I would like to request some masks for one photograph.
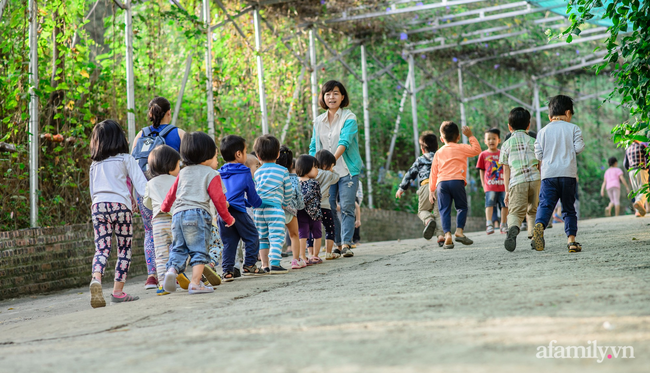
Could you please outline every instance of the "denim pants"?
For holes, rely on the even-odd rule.
[[[240,240],[244,241],[245,249],[245,257],[244,266],[251,266],[256,264],[260,246],[259,235],[254,222],[248,213],[240,211],[230,206],[229,211],[236,221],[234,225],[226,228],[226,224],[221,217],[217,219],[222,241],[224,246],[222,261],[222,267],[223,273],[233,272],[236,258],[237,250]]]
[[[465,187],[465,182],[462,180],[450,180],[448,181],[441,181],[437,186],[437,200],[444,233],[451,232],[451,206],[453,201],[457,212],[456,221],[456,228],[464,229],[466,221],[468,209],[467,199]]]
[[[187,210],[175,213],[172,218],[172,230],[173,240],[170,252],[169,260],[166,266],[167,270],[173,268],[179,273],[183,271],[188,255],[190,256],[190,266],[205,264],[210,262],[208,251],[212,235],[212,218],[209,212],[199,208],[195,209]]]
[[[565,232],[567,236],[575,236],[578,230],[577,223],[577,215],[575,207],[577,184],[576,178],[564,177],[551,178],[543,179],[541,183],[539,198],[539,206],[537,210],[535,223],[541,223],[546,227],[552,217],[553,212],[558,201],[561,200],[562,210],[562,215],[565,226]]]
[[[330,190],[330,203],[333,214],[335,229],[335,237],[334,242],[336,246],[353,244],[353,237],[355,226],[355,199],[358,187],[358,175],[353,176],[348,175],[343,177],[335,184],[331,185]],[[341,219],[339,219],[336,209],[339,204],[341,208]]]

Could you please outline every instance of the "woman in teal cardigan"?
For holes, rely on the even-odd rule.
[[[335,258],[340,256],[349,257],[354,255],[350,248],[352,244],[355,220],[355,201],[362,164],[359,148],[358,133],[358,127],[356,117],[349,109],[344,109],[350,104],[347,92],[343,84],[337,81],[329,81],[322,86],[319,98],[319,105],[327,111],[315,119],[309,153],[313,156],[322,149],[330,151],[337,160],[333,170],[341,176],[338,182],[330,187],[330,202],[334,218],[335,228],[335,244],[337,248],[333,252]],[[340,222],[336,211],[337,204],[340,206],[341,216]]]

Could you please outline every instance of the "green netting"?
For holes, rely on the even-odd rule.
[[[550,11],[559,15],[568,16],[567,9],[568,1],[558,0],[530,0],[529,2],[536,5],[541,8],[551,8]],[[587,22],[600,26],[604,26],[608,27],[612,25],[610,18],[603,19],[604,10],[605,10],[609,3],[613,2],[613,0],[603,1],[603,7],[595,9],[592,13],[595,16]]]

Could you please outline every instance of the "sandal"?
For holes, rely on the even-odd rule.
[[[204,284],[196,285],[191,283],[188,287],[188,293],[191,294],[199,294],[210,293],[214,292],[214,288],[210,286],[205,286]]]
[[[234,272],[229,271],[224,274],[223,279],[224,282],[231,282],[235,280]]]
[[[569,253],[581,252],[582,248],[581,244],[577,242],[572,242],[567,244],[568,249]],[[573,250],[572,248],[573,246]]]
[[[217,273],[208,265],[206,265],[205,267],[204,265],[203,276],[206,278],[210,285],[215,286],[217,286],[221,284],[221,279]]]
[[[443,247],[445,242],[445,239],[443,238],[439,240],[438,239],[437,243],[439,247]]]
[[[314,265],[320,264],[322,263],[322,259],[319,257],[313,257],[308,260]]]
[[[460,236],[462,237],[454,236],[455,241],[458,242],[459,242],[465,245],[469,245],[473,244],[473,241],[466,236]]]
[[[250,266],[243,266],[243,276],[253,276],[264,275],[268,274],[261,268],[256,266],[257,265],[252,265]]]
[[[442,248],[445,249],[454,249],[454,245],[453,242],[450,244],[445,244],[443,241],[443,245]]]

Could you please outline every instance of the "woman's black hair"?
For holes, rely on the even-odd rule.
[[[117,121],[110,119],[97,123],[93,129],[91,136],[90,146],[91,150],[91,159],[98,162],[119,154],[129,154],[129,145],[123,130]]]
[[[460,134],[458,125],[452,121],[444,121],[441,125],[441,131],[443,135],[445,141],[450,142],[457,142],[459,138]]]
[[[610,167],[614,166],[617,162],[617,158],[615,157],[611,157],[608,159],[608,163]]]
[[[166,114],[171,108],[170,102],[166,98],[162,97],[156,97],[150,101],[149,106],[148,117],[154,128],[158,128],[160,125],[162,120]]]
[[[217,149],[214,139],[205,133],[197,131],[195,132],[186,133],[181,143],[180,151],[181,157],[185,166],[197,165],[213,158],[216,154]]]
[[[315,155],[315,157],[321,169],[328,169],[332,166],[336,164],[336,157],[329,150],[325,149],[320,149]]]
[[[223,137],[220,143],[220,151],[223,158],[226,162],[231,162],[236,160],[236,154],[238,151],[244,153],[246,147],[246,143],[245,139],[239,136],[235,135],[230,135]]]
[[[280,155],[278,159],[276,160],[276,164],[277,164],[286,168],[291,171],[291,167],[293,159],[293,153],[286,145],[282,145],[280,148]]]
[[[325,102],[324,99],[325,94],[334,90],[334,88],[338,87],[340,92],[342,96],[344,96],[343,100],[341,103],[340,107],[343,108],[347,107],[349,104],[349,98],[346,90],[344,86],[341,82],[335,80],[331,80],[322,85],[321,91],[319,97],[319,104],[324,110],[328,110],[329,108]]]
[[[159,145],[150,152],[148,159],[148,170],[150,178],[153,178],[160,175],[170,174],[170,172],[174,171],[181,158],[179,153],[173,148],[167,145]]]
[[[296,170],[296,174],[300,177],[307,175],[314,167],[319,167],[318,162],[316,158],[310,155],[302,155],[297,158],[295,166]]]
[[[420,145],[424,148],[425,152],[437,152],[439,144],[438,143],[438,139],[436,135],[431,131],[423,131],[419,138]]]
[[[548,105],[549,109],[549,114],[551,117],[565,115],[566,111],[570,111],[573,116],[574,113],[573,100],[571,97],[563,95],[558,95],[551,98]]]
[[[279,140],[275,137],[271,135],[265,135],[258,137],[255,141],[254,146],[254,150],[259,159],[266,162],[276,161],[280,150],[280,144]]]
[[[531,115],[529,111],[522,107],[516,107],[510,111],[509,116],[508,122],[511,127],[515,130],[527,130],[530,124]]]

